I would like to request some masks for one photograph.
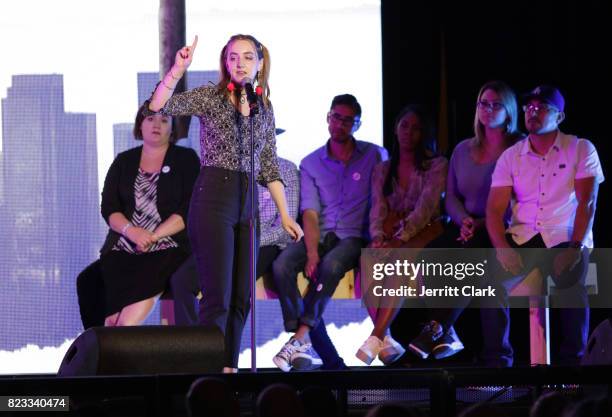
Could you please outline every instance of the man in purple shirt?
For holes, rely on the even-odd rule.
[[[273,263],[274,279],[278,292],[286,331],[295,333],[274,358],[274,363],[285,372],[293,368],[300,370],[314,369],[324,362],[335,362],[340,368],[343,364],[325,332],[322,314],[343,275],[358,264],[361,249],[368,240],[368,217],[370,201],[370,178],[374,166],[383,160],[386,154],[383,148],[370,143],[356,140],[353,135],[360,126],[361,108],[355,97],[349,94],[334,97],[327,118],[330,137],[326,144],[303,159],[300,166],[301,208],[305,237],[301,242],[289,245]],[[302,299],[297,287],[296,277],[300,271],[304,271],[310,282],[307,295]],[[316,351],[320,351],[322,360]]]

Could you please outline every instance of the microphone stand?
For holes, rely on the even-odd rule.
[[[249,115],[250,145],[250,174],[248,184],[250,194],[251,208],[249,223],[249,268],[251,315],[251,320],[250,324],[251,332],[251,372],[257,372],[256,355],[256,323],[255,319],[256,313],[256,266],[257,262],[256,255],[256,238],[257,210],[255,203],[257,198],[257,194],[254,169],[255,161],[254,117],[259,111],[257,98],[254,103],[249,103],[250,110]]]

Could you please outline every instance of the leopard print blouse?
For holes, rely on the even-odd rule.
[[[195,116],[199,118],[200,128],[201,165],[222,168],[246,173],[250,172],[250,121],[248,116],[243,116],[230,102],[225,94],[219,91],[216,87],[208,86],[203,86],[173,96],[168,100],[161,113],[174,116]],[[282,181],[276,153],[274,112],[271,105],[267,108],[259,101],[259,113],[254,116],[255,157],[255,172],[257,176],[257,182],[264,186],[268,183],[277,180]]]

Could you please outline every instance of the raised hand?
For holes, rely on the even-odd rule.
[[[193,42],[190,46],[185,46],[177,51],[175,58],[175,65],[177,69],[183,72],[189,67],[192,61],[195,50],[197,46],[198,40],[198,36],[196,35]]]

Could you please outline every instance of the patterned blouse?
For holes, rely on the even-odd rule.
[[[161,217],[157,209],[157,185],[159,178],[159,172],[153,173],[146,172],[139,168],[139,171],[134,184],[135,198],[135,209],[130,221],[135,226],[154,232],[161,222]],[[164,237],[151,246],[148,252],[158,251],[179,246],[171,237]],[[121,236],[115,245],[112,250],[122,250],[129,253],[136,254],[135,245],[127,238]]]
[[[212,166],[240,172],[250,172],[250,122],[248,116],[243,116],[230,102],[225,94],[218,91],[216,87],[208,86],[204,86],[172,96],[160,112],[167,115],[184,116],[197,116],[200,121],[200,132],[201,162],[202,166]],[[254,118],[255,154],[255,172],[259,173],[256,181],[262,185],[281,179],[276,153],[275,134],[275,122],[273,110],[271,105],[266,109],[261,102],[258,104],[259,112]]]
[[[401,218],[392,237],[404,241],[408,241],[434,219],[440,215],[440,202],[445,186],[448,164],[445,157],[437,157],[427,161],[425,171],[417,170],[407,189],[402,188],[394,178],[392,185],[392,194],[385,196],[383,190],[385,181],[389,173],[390,161],[385,161],[378,164],[373,171],[371,184],[372,188],[372,206],[370,212],[370,234],[372,239],[384,236],[383,225],[388,214],[392,211],[399,214]]]

